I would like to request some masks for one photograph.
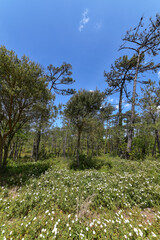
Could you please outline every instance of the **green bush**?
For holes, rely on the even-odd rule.
[[[91,169],[95,169],[98,170],[103,166],[106,164],[107,165],[111,164],[109,162],[105,162],[105,161],[106,160],[97,158],[90,156],[85,155],[87,154],[80,154],[79,159],[80,164],[79,166],[79,170]],[[76,170],[77,168],[77,164],[76,159],[73,159],[73,160],[70,165],[70,169],[72,169]]]

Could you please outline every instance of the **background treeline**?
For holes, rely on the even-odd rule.
[[[124,158],[137,159],[144,159],[149,156],[153,156],[158,157],[160,153],[160,141],[159,137],[160,123],[160,82],[158,82],[157,72],[159,71],[160,65],[154,62],[153,58],[159,54],[160,46],[160,17],[158,14],[155,19],[149,19],[147,27],[143,24],[143,16],[136,27],[129,30],[123,38],[123,43],[119,50],[126,50],[128,55],[124,55],[116,60],[111,66],[110,71],[104,71],[104,79],[106,86],[103,92],[96,90],[92,91],[80,90],[77,93],[74,89],[65,87],[75,82],[72,77],[72,65],[64,63],[59,67],[49,65],[45,71],[40,65],[31,61],[28,57],[24,56],[20,59],[13,51],[9,51],[3,45],[0,49],[0,167],[6,167],[8,158],[15,161],[18,159],[34,161],[41,160],[51,157],[58,156],[73,158],[75,161],[74,165],[80,167],[83,162],[84,165],[91,163],[91,159],[102,154],[110,154]],[[54,106],[54,100],[57,94],[68,95],[72,95],[70,99],[66,105]],[[107,98],[116,93],[119,98],[118,108],[111,104]],[[60,127],[53,126],[57,116],[60,116],[62,123]],[[131,110],[126,112],[124,106],[125,102],[131,105]],[[150,79],[146,78],[149,72]]]

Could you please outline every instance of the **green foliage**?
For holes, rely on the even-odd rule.
[[[51,94],[47,88],[46,79],[44,76],[42,69],[39,65],[31,61],[30,61],[28,57],[24,56],[20,59],[18,57],[13,51],[9,51],[4,47],[0,47],[0,167],[6,164],[6,158],[2,159],[2,155],[7,156],[7,150],[15,134],[18,131],[26,124],[30,123],[36,120],[40,117],[42,113],[47,114],[47,104],[51,98]]]
[[[47,68],[49,72],[50,73],[46,75],[47,80],[50,85],[50,90],[54,90],[54,92],[58,94],[67,95],[74,94],[75,92],[75,90],[70,88],[66,89],[62,89],[61,86],[73,84],[76,81],[71,78],[72,72],[72,68],[71,64],[64,63],[59,67],[54,67],[51,63]]]
[[[108,163],[106,163],[104,159],[97,159],[97,158],[92,156],[88,156],[85,154],[81,153],[79,157],[80,159],[80,164],[78,169],[80,170],[91,169],[97,169],[97,170],[101,168],[102,166],[107,165],[109,166]],[[75,160],[73,160],[70,164],[70,169],[78,170],[77,169],[77,164]]]
[[[90,91],[82,90],[75,94],[74,94],[68,102],[64,111],[66,116],[67,117],[71,120],[71,124],[72,123],[78,127],[80,127],[84,125],[84,124],[87,120],[88,119],[94,116],[96,112],[100,109],[102,102],[104,99],[104,93],[101,93],[97,90],[92,92]]]
[[[149,137],[148,135],[148,139],[145,139],[141,136],[138,137],[136,137],[133,139],[132,150],[130,154],[130,159],[135,160],[141,160],[139,159],[143,160],[147,157],[146,156],[148,153],[149,146],[146,145],[149,145],[150,141]]]
[[[133,81],[135,67],[136,67],[137,60],[137,56],[135,54],[129,59],[127,55],[122,56],[124,57],[119,57],[111,66],[111,71],[107,73],[108,72],[104,72],[105,81],[107,82],[108,87],[106,90],[106,94],[109,95],[119,92],[123,95],[123,91],[128,99],[129,95],[130,97],[130,92],[127,91],[127,84],[128,86],[130,82]],[[142,56],[141,59],[142,62],[144,60],[144,56]],[[121,95],[121,100],[119,99],[121,101],[122,101],[122,97]],[[122,104],[122,103],[123,102],[119,103]]]
[[[1,86],[0,90],[1,102],[7,111],[4,112],[1,104],[1,108],[2,110],[1,114],[2,120],[8,118],[12,121],[12,125],[14,125],[14,113],[19,112],[21,118],[19,119],[26,117],[30,117],[34,115],[37,108],[41,108],[44,103],[49,100],[49,93],[46,87],[45,79],[44,79],[42,70],[40,66],[31,61],[24,55],[20,60],[13,51],[8,51],[5,47],[1,47],[0,50],[0,86]]]
[[[95,91],[90,91],[82,90],[77,93],[73,95],[66,105],[64,112],[66,118],[68,118],[72,124],[76,127],[77,131],[77,167],[81,166],[80,165],[80,161],[79,156],[80,152],[81,134],[84,129],[85,124],[87,124],[90,119],[96,116],[98,111],[99,111],[105,96],[104,94],[97,90]]]
[[[42,159],[40,160],[45,159],[47,158],[47,154],[46,149],[44,144],[42,144],[41,149],[39,153],[39,159]]]
[[[17,166],[17,162],[16,164],[15,161],[10,160],[7,167],[4,169],[0,171],[1,176],[0,183],[2,185],[6,185],[10,187],[13,186],[20,186],[26,184],[27,180],[28,182],[30,178],[38,177],[39,176],[43,173],[49,168],[51,167],[51,165],[49,161],[34,162],[20,163]]]

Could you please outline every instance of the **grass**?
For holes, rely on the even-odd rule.
[[[57,159],[15,165],[11,162],[5,172],[1,174],[0,199],[0,239],[23,239],[27,240],[36,239],[86,239],[90,240],[95,239],[150,239],[160,239],[160,162],[148,160],[144,161],[132,161],[117,159],[111,159],[107,155],[95,160],[104,163],[98,169],[77,170],[70,169],[70,161],[61,158]]]

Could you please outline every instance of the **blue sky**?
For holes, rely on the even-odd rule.
[[[10,50],[14,50],[20,58],[24,54],[28,56],[32,60],[39,63],[46,68],[50,63],[55,66],[59,66],[64,62],[72,64],[73,70],[73,78],[77,81],[73,86],[76,90],[81,89],[93,90],[97,87],[98,89],[103,91],[106,87],[103,74],[104,70],[109,71],[111,65],[118,57],[129,53],[128,51],[118,52],[118,49],[122,42],[122,37],[129,28],[136,26],[142,14],[147,19],[152,16],[154,18],[157,12],[160,8],[160,0],[13,0],[0,0],[0,45],[5,45]],[[57,96],[56,103],[62,102],[65,103],[70,97]],[[117,103],[116,97],[110,97],[111,103]]]

